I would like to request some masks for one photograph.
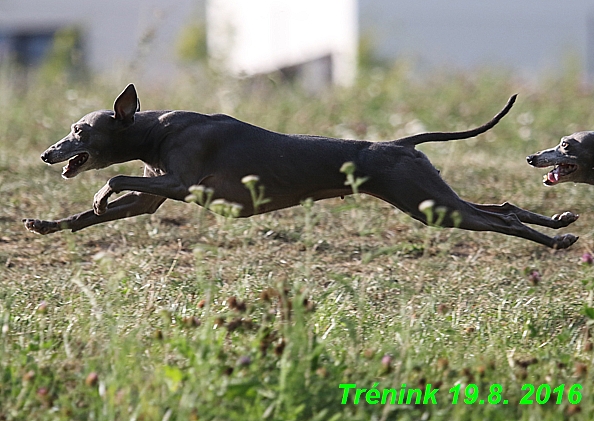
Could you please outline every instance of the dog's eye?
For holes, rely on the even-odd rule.
[[[562,141],[560,146],[562,147],[560,148],[567,148],[569,147],[569,143],[566,141]]]
[[[74,134],[81,134],[82,130],[80,126],[73,126],[72,130]]]

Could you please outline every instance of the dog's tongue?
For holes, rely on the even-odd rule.
[[[552,170],[545,176],[545,182],[550,185],[558,183],[559,179],[559,173],[558,168],[556,168]]]
[[[557,171],[552,171],[548,173],[548,178],[549,182],[554,183],[558,182],[559,178],[559,175]]]

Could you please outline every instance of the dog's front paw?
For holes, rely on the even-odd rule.
[[[22,220],[27,230],[39,234],[44,235],[56,232],[61,230],[60,225],[55,221],[46,221],[35,219],[31,219],[27,218]]]
[[[108,200],[109,197],[113,192],[109,186],[110,185],[106,185],[98,191],[95,195],[93,205],[93,210],[96,215],[101,215],[107,210]]]
[[[556,214],[552,216],[552,219],[564,223],[563,227],[564,226],[566,226],[576,221],[579,217],[579,215],[571,212],[564,212],[561,214]]]
[[[553,238],[554,242],[553,247],[555,249],[564,249],[569,247],[576,242],[579,238],[579,237],[572,234],[565,234],[561,235],[558,235]]]
[[[99,215],[104,214],[107,208],[107,199],[104,197],[97,197],[97,195],[95,195],[93,206],[93,210],[96,215]]]

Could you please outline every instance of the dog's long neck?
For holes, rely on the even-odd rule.
[[[163,114],[163,111],[145,111],[136,113],[134,123],[127,128],[116,134],[111,148],[114,163],[121,163],[136,160],[140,160],[152,166],[158,167],[158,148],[161,138],[160,136],[155,136],[153,132],[159,123],[159,116]]]
[[[585,177],[586,177],[584,181],[581,181],[586,184],[594,185],[594,167],[589,170]]]

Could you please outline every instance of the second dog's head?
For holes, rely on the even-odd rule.
[[[543,176],[543,183],[548,186],[555,185],[562,182],[568,182],[594,184],[594,132],[587,131],[585,132],[578,132],[568,136],[563,137],[560,142],[556,147],[538,152],[527,157],[527,161],[530,165],[540,168],[555,166],[552,170]]]

